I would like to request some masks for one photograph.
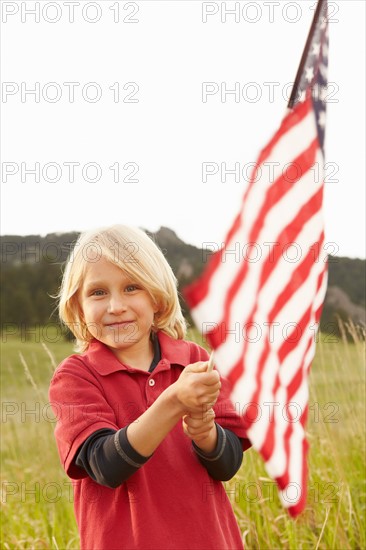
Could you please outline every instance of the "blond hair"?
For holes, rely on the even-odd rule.
[[[82,311],[78,298],[78,292],[83,283],[88,263],[98,261],[102,257],[120,268],[124,273],[142,286],[149,294],[154,304],[158,309],[154,317],[153,331],[161,330],[175,339],[183,339],[186,333],[186,323],[182,313],[179,301],[177,286],[177,279],[162,252],[149,236],[142,230],[134,227],[121,225],[108,226],[82,233],[76,243],[67,261],[59,293],[59,315],[62,322],[69,328],[76,338],[77,350],[82,352],[86,350],[92,337],[84,320]]]

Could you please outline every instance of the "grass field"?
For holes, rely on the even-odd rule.
[[[293,521],[280,503],[274,483],[268,478],[261,459],[253,449],[246,452],[241,471],[224,486],[233,504],[247,549],[366,549],[365,532],[366,485],[365,474],[365,397],[364,340],[352,329],[353,341],[326,336],[320,337],[310,379],[310,405],[307,429],[310,448],[308,460],[309,467],[308,498],[305,511]],[[54,421],[47,395],[49,381],[55,367],[61,360],[72,352],[72,345],[63,341],[42,342],[42,330],[34,335],[33,341],[10,338],[2,343],[1,395],[2,399],[2,449],[1,453],[2,515],[1,549],[78,549],[78,535],[74,518],[71,482],[61,469],[53,435]]]

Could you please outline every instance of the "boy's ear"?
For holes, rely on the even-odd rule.
[[[155,299],[152,298],[152,307],[154,314],[158,313],[160,308],[158,303],[155,302]]]

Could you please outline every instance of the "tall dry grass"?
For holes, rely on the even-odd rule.
[[[336,339],[330,335],[321,335],[310,375],[310,404],[307,433],[310,449],[308,460],[309,468],[308,497],[306,510],[294,521],[280,504],[274,483],[269,479],[259,455],[252,449],[246,452],[242,467],[238,473],[225,487],[237,516],[246,549],[340,549],[365,549],[365,334],[349,322],[341,326],[341,338]],[[48,401],[48,385],[54,369],[61,360],[72,352],[72,344],[61,341],[44,343],[40,337],[33,342],[10,339],[2,345],[1,387],[2,391],[2,444],[1,449],[2,517],[1,549],[78,549],[78,536],[74,517],[71,482],[62,471],[53,437],[54,419]],[[189,336],[199,342],[197,334],[191,332]]]

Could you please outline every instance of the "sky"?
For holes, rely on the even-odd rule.
[[[85,230],[114,223],[132,224],[156,232],[162,225],[173,229],[182,240],[199,247],[208,242],[221,243],[240,205],[252,164],[278,127],[286,111],[287,101],[314,13],[314,1],[303,0],[202,2],[197,0],[161,1],[44,1],[1,2],[1,200],[1,234],[26,235]],[[327,251],[333,255],[365,258],[365,2],[361,0],[329,1],[329,70],[328,75],[324,214]]]

